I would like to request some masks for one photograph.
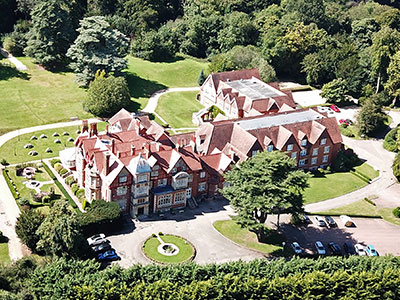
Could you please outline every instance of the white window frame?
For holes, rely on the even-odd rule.
[[[308,156],[307,155],[307,151],[308,150],[304,149],[300,151],[300,157]]]
[[[272,152],[274,147],[273,145],[268,145],[267,150],[267,152]]]
[[[162,178],[161,180],[160,178],[157,182],[157,186],[159,187],[163,187],[167,185],[167,178]]]
[[[317,156],[318,154],[318,152],[319,148],[314,148],[312,154],[312,156]]]
[[[158,207],[161,207],[170,206],[172,202],[172,194],[168,193],[170,194],[166,194],[160,195],[157,197],[157,201]]]
[[[192,188],[190,187],[191,188],[187,188],[186,191],[186,198],[189,199],[191,198],[192,194]]]
[[[299,160],[299,166],[304,166],[305,164],[306,159],[303,159]]]
[[[293,144],[288,144],[287,147],[287,151],[292,151],[293,149]]]
[[[183,203],[185,202],[187,197],[186,195],[186,191],[178,193],[177,192],[174,196],[174,203]]]
[[[206,174],[206,172],[205,171],[201,171],[200,174],[200,178],[205,178]]]
[[[123,183],[127,182],[128,178],[128,176],[126,175],[123,175],[119,176],[119,183]]]
[[[312,165],[313,165],[317,164],[317,160],[318,158],[317,157],[313,157],[312,160]]]
[[[202,183],[199,183],[198,187],[198,191],[201,192],[206,190],[206,183],[204,182],[200,182]]]
[[[297,159],[297,152],[292,152],[291,157],[293,159]]]
[[[321,141],[320,145],[321,143],[321,145],[325,145],[327,140],[326,138],[322,138]]]
[[[116,190],[117,196],[121,196],[126,195],[128,190],[127,186],[120,186],[119,188],[118,186]]]
[[[324,154],[331,152],[330,151],[330,146],[325,146],[324,149]]]
[[[301,146],[306,146],[307,144],[307,139],[303,139],[301,142]]]
[[[252,157],[256,156],[258,152],[257,150],[253,150],[252,153]]]
[[[137,176],[137,183],[139,183],[146,182],[147,180],[147,175],[145,174],[141,174]]]
[[[323,158],[322,162],[324,163],[328,162],[329,156],[330,155],[324,155]]]

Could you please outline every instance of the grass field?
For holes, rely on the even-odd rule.
[[[4,242],[2,243],[0,243],[0,264],[6,264],[10,263],[11,259],[10,261],[9,252],[8,243]]]
[[[196,100],[196,95],[199,93],[195,91],[196,92],[180,92],[168,93],[160,97],[156,111],[171,127],[176,128],[196,127],[192,122],[192,113],[198,111],[204,107]]]
[[[180,263],[184,262],[191,258],[194,253],[194,250],[190,243],[188,243],[182,238],[176,236],[170,235],[164,235],[159,237],[166,243],[170,243],[176,245],[179,249],[179,253],[175,255],[171,256],[167,256],[162,254],[158,252],[157,247],[161,244],[157,238],[153,237],[149,239],[145,242],[143,250],[148,257],[152,259],[161,263],[173,264]]]
[[[356,172],[360,173],[365,176],[369,177],[371,180],[379,176],[379,171],[375,170],[373,167],[366,163],[363,163],[363,164],[354,168]]]
[[[217,231],[229,239],[236,243],[249,248],[262,252],[269,254],[276,254],[282,252],[282,248],[281,244],[283,240],[282,240],[280,236],[274,235],[272,237],[270,243],[259,243],[256,234],[249,231],[241,227],[235,221],[231,220],[223,220],[221,221],[216,221],[213,225]]]
[[[364,200],[361,200],[348,205],[322,212],[320,213],[327,214],[336,214],[340,215],[342,214],[353,215],[376,216],[381,216],[385,220],[394,224],[400,225],[400,218],[395,217],[392,212],[394,208],[381,207],[375,206],[371,204]]]
[[[33,63],[31,58],[21,57],[20,60],[28,67],[28,71],[20,72],[15,71],[7,73],[1,72],[0,77],[0,134],[13,130],[26,127],[69,120],[70,117],[88,118],[90,115],[84,112],[81,103],[85,96],[85,90],[78,87],[75,83],[73,73],[53,73],[39,68]]]
[[[69,126],[60,128],[45,130],[35,132],[21,135],[10,140],[0,147],[0,159],[5,159],[10,164],[39,160],[59,156],[59,151],[69,147],[74,147],[73,142],[69,142],[67,139],[71,137],[75,139],[77,136],[76,130],[80,129],[80,126]],[[105,122],[98,123],[98,130],[102,132],[105,128]],[[37,151],[39,155],[33,156],[27,155],[32,150]],[[24,146],[29,143],[35,147],[29,149],[24,149]],[[39,139],[41,134],[44,134],[48,137],[44,139]],[[58,139],[62,142],[58,144],[54,143],[54,139]],[[46,153],[45,150],[49,148],[54,152],[50,153]],[[38,140],[29,140],[33,136],[37,136]],[[51,136],[56,132],[60,135],[56,137]],[[68,136],[63,135],[64,132],[69,132]]]

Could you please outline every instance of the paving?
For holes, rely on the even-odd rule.
[[[302,91],[294,92],[292,93],[294,102],[302,106],[303,107],[313,106],[323,104],[327,101],[326,100],[320,96],[320,94],[321,90],[314,90],[310,91]]]
[[[242,247],[234,243],[222,235],[214,229],[213,223],[218,220],[230,219],[230,215],[235,214],[226,201],[220,200],[210,202],[203,202],[198,209],[192,210],[187,208],[183,214],[178,213],[167,219],[151,219],[132,222],[126,220],[124,231],[119,234],[107,237],[113,247],[121,257],[120,265],[124,267],[128,267],[136,263],[147,264],[151,263],[142,252],[142,246],[146,239],[160,232],[167,234],[175,234],[181,236],[191,242],[196,247],[196,255],[194,261],[201,264],[216,262],[222,263],[241,259],[245,261],[265,257],[261,253]]]
[[[0,49],[0,53],[6,58],[13,64],[15,65],[16,69],[20,71],[24,71],[28,69],[25,65],[11,54],[6,51],[5,49],[1,48]]]

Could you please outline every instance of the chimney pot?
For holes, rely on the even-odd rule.
[[[135,146],[133,145],[131,145],[131,156],[134,156],[136,151],[135,150]]]

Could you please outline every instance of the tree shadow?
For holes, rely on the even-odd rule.
[[[125,74],[129,89],[131,97],[136,98],[146,97],[146,98],[150,97],[153,93],[159,90],[165,89],[168,87],[155,81],[147,80],[138,76],[138,75],[130,72],[126,72]]]
[[[0,80],[6,80],[16,77],[14,78],[19,78],[25,80],[29,80],[31,75],[25,72],[22,72],[13,67],[9,66],[5,64],[0,63]]]

